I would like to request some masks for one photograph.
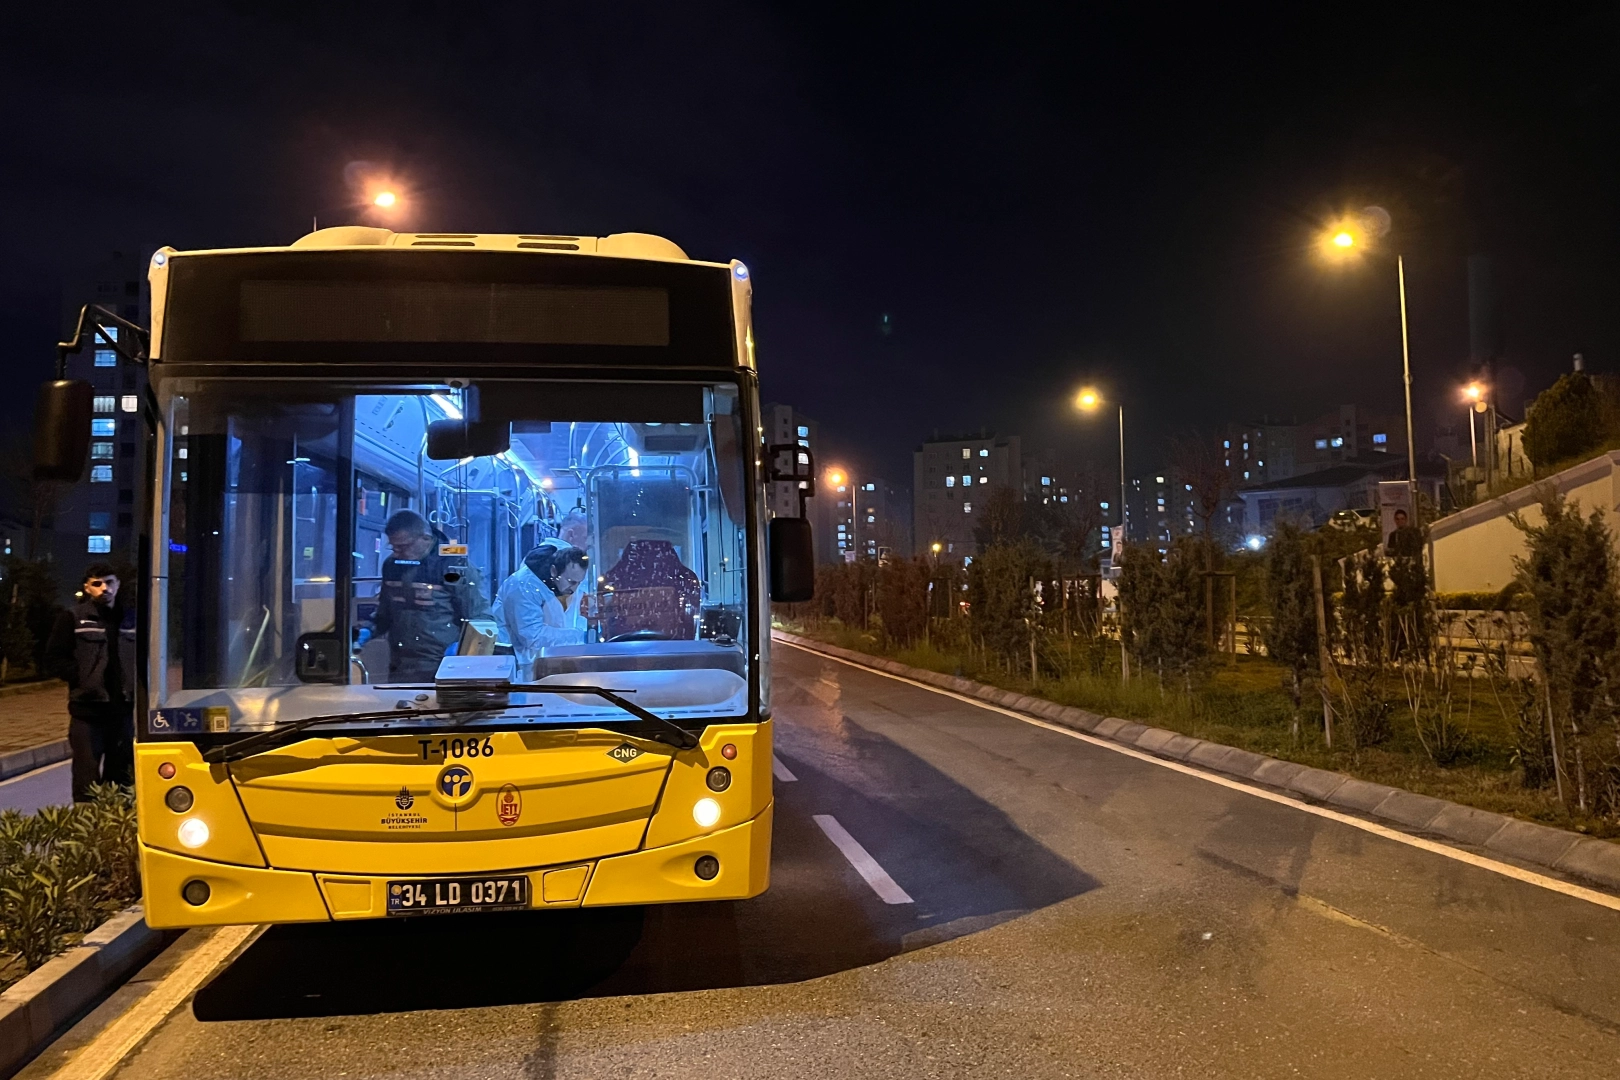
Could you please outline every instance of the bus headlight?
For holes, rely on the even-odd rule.
[[[181,823],[178,832],[178,838],[181,844],[189,849],[196,849],[206,844],[209,840],[210,832],[206,822],[199,818],[189,818]],[[716,807],[716,817],[718,817],[718,807]]]
[[[717,801],[708,797],[697,800],[693,809],[694,820],[701,826],[705,828],[713,826],[720,818],[721,810]]]

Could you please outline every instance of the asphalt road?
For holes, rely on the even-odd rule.
[[[120,1078],[379,1077],[1160,1077],[1620,1077],[1620,912],[1147,761],[929,690],[779,644],[775,684],[779,759],[793,781],[779,780],[773,889],[758,900],[717,906],[584,911],[270,929],[168,1019],[116,1073]]]

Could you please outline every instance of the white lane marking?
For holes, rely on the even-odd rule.
[[[52,1076],[52,1080],[102,1080],[120,1067],[131,1053],[224,962],[260,928],[255,925],[221,927],[207,940],[190,953],[175,969]]]
[[[887,904],[896,905],[914,903],[912,899],[832,815],[813,815],[813,819],[879,897]]]
[[[1315,805],[1141,751],[928,684],[857,663],[777,638],[776,643],[800,649],[810,654],[945,696],[1111,751],[1339,823],[1388,839],[1612,910],[1620,911],[1620,898],[1600,892],[1346,814]]]
[[[776,780],[782,782],[793,782],[798,779],[777,756],[773,754],[772,762],[773,772]]]

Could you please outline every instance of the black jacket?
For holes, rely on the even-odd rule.
[[[97,718],[129,710],[134,699],[135,664],[135,614],[133,608],[105,607],[85,599],[59,615],[47,648],[47,664],[53,674],[69,682],[69,714],[76,717]]]
[[[390,643],[390,679],[409,681],[432,681],[448,646],[459,640],[464,619],[487,618],[491,609],[482,593],[479,575],[464,557],[454,558],[431,553],[418,560],[404,560],[391,557],[384,562],[377,609],[371,625],[375,633],[387,635]]]

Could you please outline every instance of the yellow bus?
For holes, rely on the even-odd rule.
[[[135,775],[146,920],[155,927],[332,920],[515,909],[741,899],[768,887],[772,807],[768,601],[808,597],[809,527],[802,519],[763,519],[764,484],[788,479],[810,492],[808,454],[762,446],[747,267],[696,261],[662,237],[409,233],[345,226],[316,231],[283,248],[155,252],[150,265],[152,324],[144,350],[146,467],[140,492],[141,608]],[[41,393],[38,475],[78,478],[85,466],[91,388],[59,374]],[[80,329],[113,316],[88,308]]]

